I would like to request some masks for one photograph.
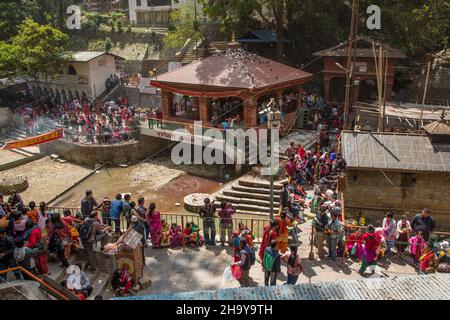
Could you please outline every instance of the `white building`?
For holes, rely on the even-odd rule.
[[[129,18],[131,23],[136,25],[152,27],[152,26],[161,27],[167,27],[169,24],[171,11],[184,4],[189,0],[179,0],[177,4],[175,0],[128,0],[129,4]]]
[[[125,60],[115,55],[105,52],[80,51],[71,53],[71,61],[64,65],[60,74],[54,79],[46,83],[43,80],[37,83],[32,83],[33,91],[41,95],[45,95],[54,96],[59,102],[70,101],[76,98],[83,97],[90,99],[94,99],[106,91],[106,82],[107,78],[118,73],[118,61]]]

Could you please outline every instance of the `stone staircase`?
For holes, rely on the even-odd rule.
[[[88,298],[88,300],[92,300],[98,295],[103,295],[107,289],[109,285],[113,269],[112,265],[112,261],[108,261],[114,258],[99,253],[101,252],[96,252],[97,256],[97,260],[99,265],[95,272],[88,270],[83,270],[89,279],[94,289],[91,294]],[[49,277],[58,284],[67,279],[66,268],[62,267],[60,261],[53,261],[48,263],[50,273]],[[87,262],[82,254],[81,255],[82,251],[72,255],[69,264],[81,263],[84,267]]]
[[[207,50],[209,54],[215,53],[215,49],[210,47],[211,48],[206,49],[201,41],[197,42],[191,41],[186,49],[184,53],[180,58],[180,62],[184,65],[189,64],[197,60],[197,45],[198,47],[198,59],[200,59],[204,57]]]
[[[245,180],[246,179],[241,179],[236,182],[224,188],[215,195],[215,202],[218,206],[222,202],[228,202],[232,204],[236,210],[237,214],[257,215],[268,216],[270,212],[270,185],[268,182]],[[279,207],[279,203],[282,184],[276,183],[274,186],[274,207],[276,211]]]

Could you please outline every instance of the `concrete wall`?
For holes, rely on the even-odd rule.
[[[385,177],[381,171],[365,171],[349,170],[347,173],[347,184],[344,194],[345,205],[350,216],[356,217],[363,213],[366,217],[368,221],[380,225],[387,209],[391,209],[399,215],[404,213],[412,217],[424,208],[430,209],[437,222],[441,229],[446,230],[450,230],[450,174],[426,173],[416,173],[412,174],[404,173],[385,172],[392,184]],[[373,208],[376,210],[360,209],[362,208]]]
[[[142,94],[139,92],[139,88],[128,86],[122,86],[112,93],[112,97],[115,98],[125,95],[129,104],[132,105],[136,105],[143,108],[147,108],[149,107],[153,108],[157,108],[161,106],[161,98],[159,94],[155,95],[147,94]],[[110,95],[105,99],[109,99]]]
[[[89,78],[92,91],[96,93],[94,95],[98,96],[102,94],[106,90],[105,81],[110,75],[114,75],[117,71],[116,72],[115,58],[110,55],[103,55],[89,62]]]
[[[9,108],[0,107],[0,134],[4,132],[2,131],[7,128],[9,125]]]
[[[80,165],[94,166],[96,164],[105,163],[109,165],[128,164],[135,163],[148,157],[169,145],[171,141],[160,139],[150,138],[145,136],[141,136],[140,141],[128,144],[108,146],[97,146],[81,145],[68,142],[64,140],[57,140],[40,146],[40,151],[49,155],[54,153],[60,155],[65,159]]]

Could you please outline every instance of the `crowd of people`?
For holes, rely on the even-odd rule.
[[[346,166],[345,160],[341,158],[340,153],[329,147],[316,150],[306,150],[292,142],[285,152],[288,159],[285,165],[285,170],[288,180],[283,186],[280,200],[283,207],[293,215],[305,208],[305,199],[302,191],[304,183],[314,186],[314,195],[308,204],[311,213],[315,215],[313,222],[314,230],[314,243],[320,258],[328,258],[336,262],[338,258],[351,257],[362,263],[359,274],[363,274],[369,266],[375,272],[376,261],[392,252],[409,254],[418,267],[420,273],[431,273],[437,270],[439,262],[439,252],[445,252],[441,257],[447,256],[448,245],[445,241],[435,244],[429,241],[430,235],[435,229],[436,225],[428,209],[425,209],[410,222],[404,214],[397,222],[392,212],[387,212],[381,226],[377,228],[373,225],[357,227],[355,223],[349,223],[343,220],[342,204],[336,192],[337,178]],[[324,251],[326,246],[328,252]],[[279,237],[278,233],[274,232]]]
[[[140,123],[140,116],[139,111],[135,106],[130,106],[125,96],[121,96],[116,99],[111,99],[105,102],[95,101],[89,101],[82,98],[74,100],[68,103],[59,104],[49,99],[36,106],[30,107],[18,108],[13,110],[14,114],[18,117],[22,118],[28,135],[32,136],[44,133],[54,129],[61,128],[65,128],[65,139],[75,142],[93,144],[113,144],[131,140],[137,138],[134,134]]]

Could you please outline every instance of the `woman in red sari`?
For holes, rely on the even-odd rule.
[[[156,210],[156,205],[152,202],[149,207],[149,208],[146,219],[150,227],[150,236],[153,248],[159,248],[160,246],[160,238],[162,230],[162,226],[160,212]]]
[[[264,255],[264,253],[265,249],[269,246],[271,241],[277,239],[277,235],[276,231],[277,223],[276,221],[271,221],[270,224],[265,227],[264,228],[263,236],[259,252],[259,258],[260,256],[262,262]]]

